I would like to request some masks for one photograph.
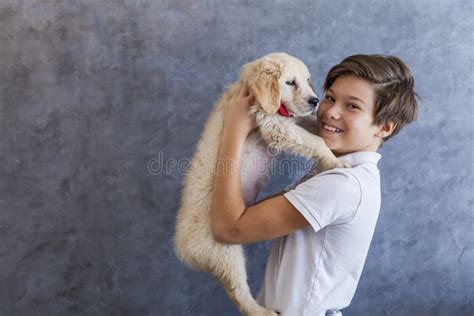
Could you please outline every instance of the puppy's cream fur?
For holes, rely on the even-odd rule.
[[[245,203],[248,207],[254,203],[261,185],[265,177],[266,170],[257,170],[256,162],[269,161],[269,146],[306,157],[318,160],[319,171],[343,166],[332,153],[321,138],[310,133],[296,124],[296,118],[305,116],[314,111],[314,106],[307,101],[315,95],[310,85],[308,69],[301,61],[284,53],[272,53],[244,66],[239,81],[229,86],[216,103],[206,124],[192,161],[185,177],[180,209],[178,213],[175,238],[176,253],[183,262],[194,268],[210,273],[221,283],[243,315],[275,315],[277,314],[257,304],[252,296],[248,285],[243,251],[241,245],[228,245],[219,243],[214,240],[211,230],[210,213],[214,172],[217,162],[219,146],[223,124],[223,112],[230,99],[238,90],[241,85],[247,85],[256,101],[251,107],[251,112],[255,117],[258,128],[248,136],[243,157],[243,161],[249,164],[241,176]],[[292,117],[286,117],[276,114],[281,103],[285,104]],[[289,84],[294,80],[296,85]]]

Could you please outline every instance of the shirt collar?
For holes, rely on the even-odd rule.
[[[381,158],[382,157],[380,153],[376,152],[368,151],[358,151],[360,152],[356,152],[348,154],[338,157],[341,161],[349,163],[353,167],[360,164],[365,163],[372,163],[376,165]]]

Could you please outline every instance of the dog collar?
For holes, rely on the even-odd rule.
[[[282,102],[278,110],[278,114],[279,114],[285,117],[289,117],[292,116],[288,111],[284,104]]]

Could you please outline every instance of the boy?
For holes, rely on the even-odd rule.
[[[214,181],[211,217],[214,238],[221,243],[238,244],[274,239],[258,301],[263,305],[284,315],[341,315],[340,310],[349,306],[357,286],[372,238],[379,212],[381,199],[379,171],[376,164],[382,156],[377,151],[385,141],[399,132],[402,127],[416,119],[417,105],[414,80],[408,67],[398,57],[373,55],[354,55],[345,59],[330,70],[324,82],[325,97],[317,109],[317,133],[339,159],[350,164],[352,168],[338,168],[323,172],[304,181],[288,192],[265,200],[246,209],[241,194],[239,173],[217,172]],[[229,159],[240,167],[243,147],[248,134],[256,125],[248,114],[251,98],[243,89],[230,103],[224,115],[224,127],[218,159]]]

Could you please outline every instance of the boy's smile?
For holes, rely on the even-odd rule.
[[[338,156],[358,151],[375,151],[379,148],[382,139],[380,132],[382,128],[374,124],[375,110],[375,93],[373,85],[366,80],[352,76],[342,76],[337,78],[328,90],[317,111],[318,124],[317,129],[317,134],[322,137],[328,146],[336,156]]]

